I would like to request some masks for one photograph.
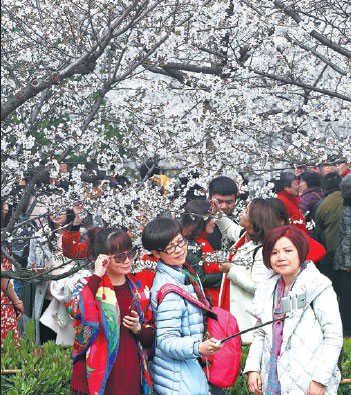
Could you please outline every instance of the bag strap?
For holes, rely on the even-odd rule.
[[[320,199],[318,200],[322,200],[322,197],[318,194],[315,192],[310,192],[315,195]]]
[[[263,245],[261,245],[257,246],[254,250],[253,255],[253,263],[255,262],[255,258],[259,250],[259,249],[263,247]]]
[[[182,288],[176,285],[172,284],[164,284],[160,289],[157,294],[157,298],[156,298],[158,305],[161,304],[164,298],[168,293],[172,292],[176,293],[193,304],[197,306],[206,311],[206,314],[208,318],[212,318],[216,320],[218,319],[216,314],[215,313],[211,311],[211,308],[209,303],[207,303],[207,305],[204,304],[198,300],[193,296]]]
[[[244,229],[243,227],[240,231],[239,236],[240,239],[246,231],[245,227]]]

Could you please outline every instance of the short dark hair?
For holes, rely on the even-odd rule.
[[[160,169],[157,164],[152,160],[147,160],[140,166],[139,171],[141,179],[144,179],[147,174],[148,174],[148,178],[152,177],[154,175],[159,175],[160,173]],[[150,169],[154,166],[155,163],[155,166],[149,174],[148,173]]]
[[[297,176],[292,172],[281,172],[280,177],[278,180],[275,180],[275,192],[279,192],[283,191],[285,187],[291,187],[292,181],[296,180],[297,178]]]
[[[211,205],[208,200],[199,200],[193,200],[186,204],[185,208],[185,212],[182,216],[182,226],[183,230],[182,233],[185,238],[192,240],[200,237],[205,230],[207,224],[211,218],[209,211]]]
[[[308,240],[304,232],[295,226],[291,225],[286,226],[281,226],[270,230],[265,238],[263,245],[263,260],[265,265],[268,269],[272,269],[270,261],[272,251],[277,241],[283,237],[286,237],[293,243],[297,250],[300,261],[300,265],[303,264],[307,256],[309,249],[309,245]]]
[[[126,231],[119,228],[107,228],[105,229],[97,227],[90,227],[87,232],[88,248],[88,256],[93,259],[95,259],[101,254],[105,254],[107,255],[120,253],[132,249],[132,242],[130,237]]]
[[[234,195],[236,199],[238,192],[238,188],[236,184],[233,179],[230,178],[225,176],[220,176],[216,178],[215,178],[210,182],[209,187],[209,193],[210,199],[214,194],[218,194],[224,196]]]
[[[302,174],[298,177],[303,180],[304,180],[309,188],[314,187],[320,187],[321,185],[321,179],[318,173],[306,171],[307,172],[300,173]]]
[[[272,208],[275,213],[277,217],[280,221],[282,220],[284,221],[284,225],[288,225],[290,224],[289,217],[287,210],[284,204],[280,199],[276,198],[267,198],[266,201]]]
[[[167,246],[177,235],[182,233],[182,229],[179,222],[173,219],[164,217],[158,217],[148,223],[145,227],[142,233],[142,241],[143,247],[149,251],[156,250],[164,250]]]
[[[334,189],[339,190],[340,188],[340,184],[342,180],[342,177],[336,172],[332,172],[327,174],[323,177],[323,188],[327,191],[333,190]]]
[[[281,225],[280,221],[269,203],[264,199],[260,198],[256,198],[252,200],[249,206],[249,218],[253,228],[253,233],[249,235],[254,242],[263,242],[264,239],[269,230],[273,228]]]

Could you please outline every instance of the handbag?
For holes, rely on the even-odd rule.
[[[235,382],[239,373],[241,354],[241,348],[240,335],[225,342],[222,348],[212,355],[204,358],[206,359],[206,366],[204,370],[208,380],[212,384],[218,387],[223,388],[231,387]],[[171,284],[165,284],[159,290],[157,296],[157,302],[159,306],[163,299],[169,292],[175,292],[188,301],[204,310],[207,318],[207,325],[210,336],[219,340],[229,337],[239,332],[239,329],[235,317],[228,311],[218,307],[211,308],[209,302],[205,305],[199,301],[193,296],[177,285]]]

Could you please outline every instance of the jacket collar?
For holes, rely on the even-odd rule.
[[[301,196],[303,196],[309,193],[314,192],[321,196],[322,197],[324,196],[323,192],[320,187],[312,187],[308,188],[303,192]]]
[[[294,203],[296,205],[298,205],[299,201],[299,197],[296,196],[284,190],[282,191],[281,191],[277,194],[279,199],[279,196],[283,196],[287,199]]]
[[[157,270],[163,272],[167,273],[168,275],[177,280],[183,284],[185,283],[185,274],[180,271],[181,270],[176,267],[172,267],[159,260],[157,266]]]
[[[248,253],[252,251],[259,246],[263,244],[261,243],[256,243],[252,240],[250,240],[246,243],[244,243],[239,246],[238,246],[237,250],[239,250],[244,251]],[[244,234],[243,238],[245,236]]]
[[[340,190],[339,188],[335,188],[333,189],[332,189],[328,191],[325,192],[325,197],[326,197],[331,194],[335,192],[341,191]]]

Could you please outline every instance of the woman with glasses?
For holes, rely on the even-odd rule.
[[[210,207],[208,200],[191,200],[185,207],[185,212],[182,217],[183,236],[188,240],[188,250],[186,260],[193,270],[194,269],[199,276],[207,298],[214,307],[218,307],[218,302],[220,286],[222,281],[223,274],[220,272],[219,263],[211,259],[211,255],[215,252],[207,240],[207,235],[212,234],[215,228],[215,223],[212,217],[209,213]]]
[[[76,335],[73,350],[73,373],[71,385],[71,394],[144,394],[152,394],[151,380],[148,371],[147,355],[146,348],[152,347],[154,336],[154,330],[151,324],[152,313],[149,307],[149,293],[144,288],[130,273],[136,250],[132,248],[132,241],[126,232],[117,228],[90,228],[87,233],[88,257],[95,262],[93,276],[77,281],[71,302],[67,306],[67,310],[75,320]]]
[[[204,355],[211,355],[221,348],[216,339],[203,340],[204,332],[204,318],[201,308],[189,302],[177,293],[168,293],[159,305],[157,301],[157,294],[161,287],[166,284],[176,285],[202,302],[206,301],[200,280],[195,271],[186,264],[187,248],[187,241],[182,235],[182,230],[180,225],[176,220],[160,217],[148,223],[143,231],[142,238],[143,246],[158,258],[157,272],[151,290],[151,302],[156,324],[157,342],[155,353],[151,366],[151,376],[155,394],[192,395],[210,393],[206,377],[197,359]]]

